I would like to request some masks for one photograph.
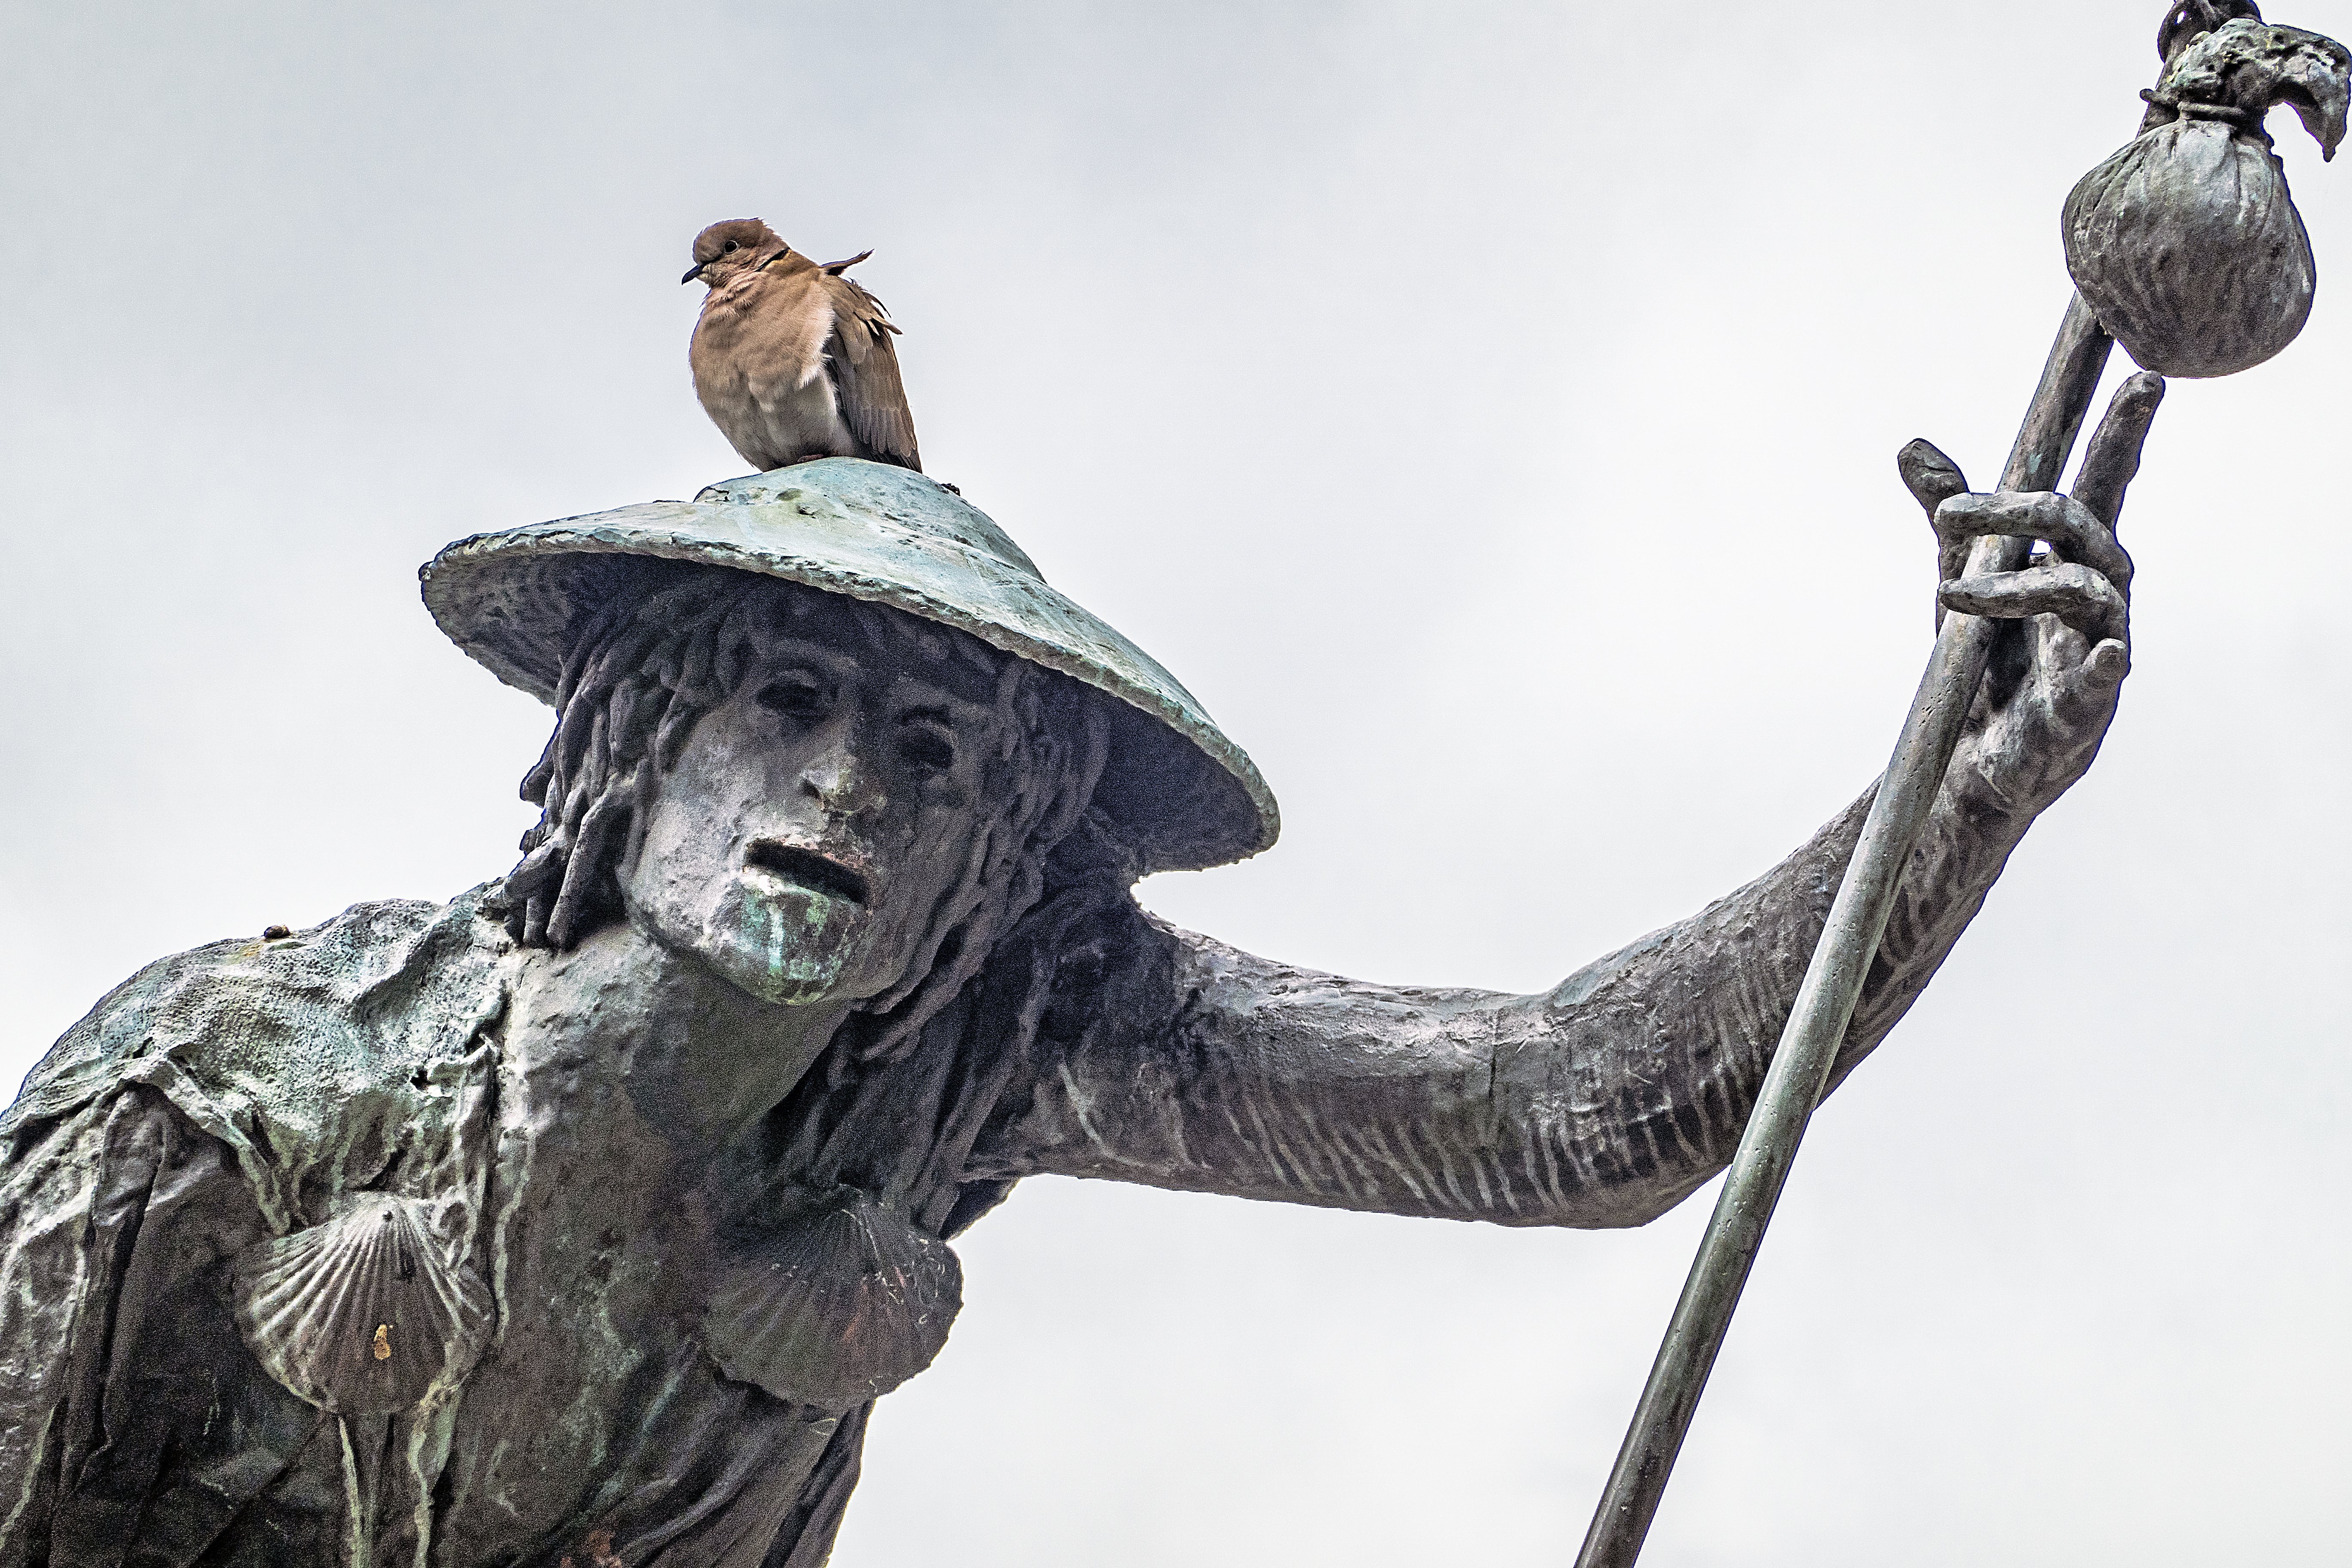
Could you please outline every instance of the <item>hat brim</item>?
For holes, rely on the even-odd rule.
[[[741,570],[890,607],[966,632],[992,647],[1062,674],[1113,699],[1110,752],[1093,803],[1134,849],[1145,871],[1201,868],[1243,858],[1270,847],[1279,833],[1278,807],[1255,766],[1165,669],[1113,629],[1052,588],[986,515],[919,473],[856,459],[830,458],[711,487],[691,502],[658,501],[464,539],[446,547],[419,571],[424,601],[446,636],[505,682],[551,703],[561,676],[566,627],[613,591],[612,556],[652,557]]]

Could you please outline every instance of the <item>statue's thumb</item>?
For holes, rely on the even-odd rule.
[[[1940,450],[1924,439],[1915,439],[1906,444],[1897,455],[1898,470],[1905,485],[1932,521],[1939,506],[1947,499],[1968,492],[1968,485],[1958,467]]]

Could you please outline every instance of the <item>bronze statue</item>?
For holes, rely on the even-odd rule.
[[[953,1240],[1026,1175],[1049,1173],[1402,1215],[1585,1227],[1643,1224],[1725,1168],[1769,1079],[1790,1077],[1783,1026],[1825,1016],[1819,1070],[1832,1085],[1882,1040],[1950,951],[2029,826],[2091,765],[2128,668],[2131,565],[2112,531],[2162,385],[2152,374],[2125,383],[2069,497],[2051,491],[2115,334],[2150,368],[2201,374],[2274,353],[2307,310],[2312,274],[2283,190],[2217,206],[2200,169],[2253,168],[2262,110],[2300,91],[2327,146],[2342,133],[2352,52],[2252,18],[2244,0],[2189,0],[2168,18],[2150,131],[2069,203],[2068,241],[2080,288],[2001,489],[1979,496],[1924,442],[1905,449],[1901,472],[1939,531],[1948,626],[1913,724],[1942,738],[1886,776],[1915,819],[1860,854],[1872,791],[1756,881],[1529,996],[1376,985],[1278,964],[1147,918],[1129,890],[1149,871],[1221,865],[1273,845],[1275,801],[1248,760],[1160,667],[1053,588],[987,516],[914,469],[914,442],[799,462],[667,501],[460,541],[423,570],[425,601],[446,634],[499,677],[553,703],[557,726],[522,789],[544,811],[513,870],[445,904],[364,903],[316,928],[214,943],[142,970],[59,1040],[0,1122],[0,1567],[318,1563],[591,1568],[810,1568],[828,1556],[876,1402],[937,1355],[961,1300]],[[1586,1557],[1630,1563],[1681,1429],[1647,1401]],[[1883,856],[1887,905],[1854,922],[1860,998],[1797,1005],[1843,877]],[[2203,225],[2204,257],[2264,236],[2263,267],[2240,275],[2137,241]],[[1665,1402],[1695,1400],[1706,1364],[1661,1359]],[[1815,1086],[1801,1084],[1780,1156],[1791,1154]]]
[[[1520,1225],[1634,1226],[1673,1206],[1728,1158],[1869,800],[1864,796],[1756,882],[1531,996],[1385,987],[1288,967],[1153,921],[1129,892],[1145,871],[1227,862],[1274,842],[1275,803],[1246,759],[1160,667],[1043,583],[1012,541],[961,498],[908,468],[831,458],[644,506],[460,542],[424,570],[425,597],[446,632],[499,675],[554,702],[556,732],[523,787],[546,811],[514,870],[444,905],[362,903],[318,929],[217,943],[151,965],[61,1039],[8,1113],[0,1228],[0,1563],[815,1564],[830,1549],[876,1398],[929,1362],[960,1303],[952,1239],[1027,1174],[1049,1172],[1328,1205]],[[2110,719],[2126,660],[2119,550],[2084,506],[2013,496],[1943,511],[1966,534],[2059,515],[2097,591],[2030,594],[1975,710],[1843,1048],[1841,1073],[1879,1042],[1947,954],[2032,820],[2088,767]],[[2005,584],[1978,584],[1971,604],[1999,615]],[[2111,438],[2137,449],[2144,412]]]

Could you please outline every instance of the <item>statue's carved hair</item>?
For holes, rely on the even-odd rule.
[[[634,560],[615,564],[613,592],[569,631],[551,738],[520,790],[543,814],[521,842],[524,858],[505,880],[509,931],[523,944],[567,948],[623,912],[616,870],[637,847],[663,775],[675,766],[695,725],[759,668],[776,637],[824,634],[856,637],[862,654],[900,661],[992,692],[998,723],[982,763],[977,819],[956,884],[930,911],[907,973],[894,987],[865,1003],[848,1026],[855,1057],[871,1061],[908,1050],[924,1023],[981,972],[992,952],[1045,892],[1047,857],[1083,820],[1107,752],[1108,721],[1096,699],[1074,681],[910,615],[725,568]],[[1134,876],[1114,847],[1087,858],[1121,889]],[[1080,837],[1108,845],[1098,823]]]

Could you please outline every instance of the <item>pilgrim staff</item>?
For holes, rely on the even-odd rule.
[[[1994,495],[1970,496],[1957,467],[1925,441],[1906,447],[1898,466],[1943,538],[1946,571],[1965,549],[1965,574],[1942,584],[1938,637],[1580,1552],[1577,1568],[1631,1568],[1636,1560],[1812,1110],[1822,1096],[1920,832],[1927,824],[2005,623],[1981,612],[2035,610],[2094,642],[2092,672],[2119,682],[2128,667],[2118,589],[2130,576],[2111,532],[2164,387],[2161,373],[2226,375],[2273,356],[2301,330],[2313,296],[2309,247],[2261,121],[2271,106],[2290,102],[2330,158],[2345,132],[2352,50],[2301,29],[2264,26],[2247,0],[2186,0],[2168,13],[2158,39],[2166,66],[2137,138],[2079,183],[2065,205],[2068,268],[2078,284]],[[2092,442],[2071,498],[2042,489],[2060,477],[2117,337],[2146,369],[2121,386]],[[2021,626],[2019,636],[2059,636],[2046,622]]]

